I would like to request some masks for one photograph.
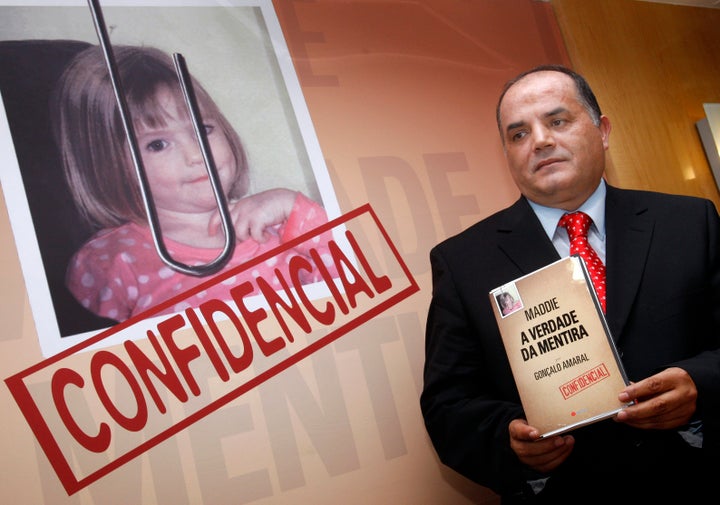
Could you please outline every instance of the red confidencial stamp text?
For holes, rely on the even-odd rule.
[[[193,289],[100,333],[5,380],[11,392],[67,493],[71,495],[319,350],[420,290],[371,207],[367,204],[241,266],[215,276]],[[291,258],[287,275],[276,269],[275,278],[233,283],[237,273],[327,231],[332,231],[331,264],[317,256]],[[219,283],[227,286],[227,298],[206,300],[177,314],[161,315],[165,309],[206,288]],[[306,287],[298,280],[306,272],[320,273],[321,282]]]
[[[572,396],[608,377],[609,377],[609,373],[604,363],[601,364],[585,372],[560,386],[560,390],[565,400]]]

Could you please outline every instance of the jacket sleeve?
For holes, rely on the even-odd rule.
[[[512,419],[524,417],[521,404],[501,391],[491,363],[494,359],[493,354],[485,351],[482,330],[474,324],[467,305],[458,289],[454,274],[437,246],[430,254],[433,288],[426,329],[426,358],[424,370],[424,385],[421,397],[421,408],[428,434],[441,461],[466,477],[501,494],[517,493],[529,478],[537,477],[528,473],[510,448],[508,426]]]
[[[713,204],[709,201],[705,201],[705,213],[704,220],[697,220],[705,223],[706,236],[707,250],[706,279],[708,284],[707,299],[697,301],[703,305],[703,317],[707,318],[703,335],[695,336],[700,338],[703,351],[693,357],[670,364],[682,368],[690,374],[698,390],[697,411],[695,418],[702,419],[706,436],[704,445],[720,455],[720,218]]]

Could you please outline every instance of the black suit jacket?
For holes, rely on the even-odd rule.
[[[683,463],[687,446],[676,431],[662,432],[639,430],[608,420],[576,430],[573,454],[548,481],[597,488],[607,485],[595,474],[579,470],[582,466],[603,472],[608,480],[649,460],[652,465],[666,457],[689,469],[696,455],[717,447],[720,413],[720,220],[712,203],[703,199],[608,187],[606,201],[607,321],[630,380],[637,381],[669,366],[680,366],[690,373],[699,391],[697,416],[704,424],[704,450],[687,452],[691,461]],[[441,460],[465,476],[504,495],[514,493],[527,478],[541,477],[525,470],[509,447],[507,427],[511,420],[524,415],[487,294],[496,287],[560,258],[525,198],[521,197],[516,203],[436,246],[430,253],[434,287],[426,327],[426,358],[421,405],[426,427]]]

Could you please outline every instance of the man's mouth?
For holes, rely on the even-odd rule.
[[[535,165],[535,170],[533,171],[538,171],[550,165],[563,161],[564,160],[562,160],[558,158],[550,158],[548,159],[542,160]]]

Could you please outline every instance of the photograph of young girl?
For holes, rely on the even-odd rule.
[[[321,253],[330,232],[288,250],[282,245],[340,215],[337,198],[271,1],[261,0],[235,5],[195,8],[168,1],[166,6],[111,6],[104,9],[114,56],[156,215],[162,244],[173,261],[190,267],[212,263],[224,249],[226,234],[200,146],[179,83],[171,54],[180,52],[186,60],[204,132],[227,208],[227,222],[235,233],[232,254],[219,272],[201,276],[184,273],[167,264],[158,253],[108,70],[88,7],[49,5],[0,5],[0,159],[4,163],[0,180],[43,354],[48,357],[109,327],[149,310],[232,268],[239,273],[226,281],[235,285],[260,276],[273,280],[276,269],[287,278],[287,263],[292,256],[307,254],[310,247]],[[164,308],[162,314],[178,312],[200,303],[201,297],[228,298],[228,285],[220,285]],[[240,266],[266,253],[270,259],[245,270]],[[18,19],[33,19],[32,23],[9,22]],[[318,280],[309,275],[302,282],[312,283]]]
[[[60,78],[52,112],[53,125],[69,188],[82,215],[99,231],[74,254],[67,271],[67,287],[84,307],[100,316],[122,321],[207,280],[202,277],[182,273],[165,264],[157,253],[119,115],[117,104],[100,46],[92,46],[77,55]],[[218,208],[203,158],[170,55],[150,47],[115,46],[115,56],[164,241],[172,258],[188,265],[206,264],[219,256],[225,241]],[[250,169],[240,138],[199,82],[193,82],[205,130],[229,208],[237,240],[232,256],[225,268],[236,267],[328,221],[323,207],[299,192],[281,187],[248,195]],[[328,233],[314,242],[284,252],[242,274],[250,280],[257,275],[271,277],[274,269],[286,270],[290,256],[307,253],[310,246],[321,251],[329,238]],[[200,303],[202,298],[227,296],[227,286],[218,285],[182,301],[181,305],[166,309],[169,314]],[[308,276],[303,282],[313,282],[319,279]]]
[[[516,312],[524,307],[523,303],[518,292],[517,287],[514,283],[512,283],[501,287],[492,293],[495,298],[496,303],[500,313],[503,318]]]

